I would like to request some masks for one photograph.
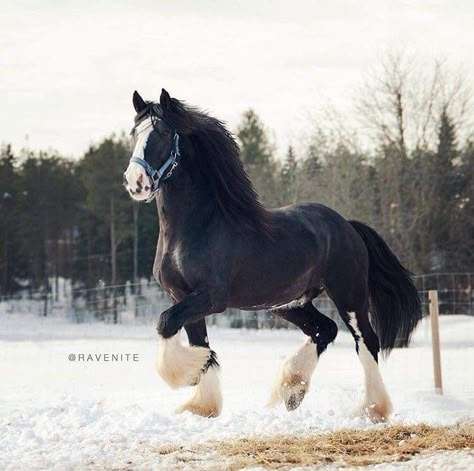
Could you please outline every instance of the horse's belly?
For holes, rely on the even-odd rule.
[[[317,289],[317,285],[314,274],[312,270],[308,270],[299,276],[291,278],[284,277],[275,280],[275,276],[266,276],[262,273],[258,281],[254,279],[245,280],[244,278],[233,284],[231,291],[229,303],[230,307],[234,307],[242,309],[269,309],[279,307],[293,303],[303,304],[311,299],[316,295]]]

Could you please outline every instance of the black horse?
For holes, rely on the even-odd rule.
[[[378,350],[389,352],[396,344],[407,345],[411,333],[421,317],[420,300],[410,275],[380,236],[371,228],[360,222],[346,220],[336,212],[320,204],[307,203],[269,210],[261,204],[241,161],[238,144],[220,121],[174,98],[163,89],[159,103],[145,102],[136,91],[132,100],[137,114],[132,134],[135,140],[134,152],[124,176],[124,185],[131,196],[138,201],[157,201],[160,229],[153,275],[173,299],[173,306],[161,314],[157,329],[161,339],[157,370],[171,387],[196,385],[192,399],[180,409],[206,416],[218,416],[222,407],[216,353],[210,349],[204,318],[230,307],[244,309],[266,309],[297,326],[308,336],[308,340],[283,366],[272,393],[271,403],[284,402],[289,411],[298,407],[307,391],[319,357],[336,337],[337,325],[315,308],[311,301],[324,292],[331,298],[355,340],[356,349],[365,372],[366,392],[361,407],[374,421],[386,420],[391,410],[391,405],[378,369]],[[178,334],[184,326],[191,347],[181,345]]]

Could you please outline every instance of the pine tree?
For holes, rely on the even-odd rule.
[[[445,107],[444,107],[441,113],[438,135],[437,157],[447,170],[451,167],[452,161],[456,156],[457,152],[456,133],[455,126]]]
[[[243,114],[241,122],[238,128],[237,134],[240,144],[242,161],[248,172],[253,183],[263,202],[267,205],[273,206],[277,199],[275,178],[277,166],[274,157],[274,149],[269,140],[263,124],[257,114],[251,109]]]
[[[281,169],[280,176],[281,205],[293,204],[297,202],[298,198],[297,171],[298,173],[298,163],[292,146],[290,145]]]
[[[305,178],[310,179],[315,179],[319,174],[321,170],[322,166],[322,162],[321,162],[318,150],[317,145],[312,142],[308,147],[306,158],[304,160],[302,165],[303,167]]]
[[[11,146],[7,145],[0,148],[0,250],[0,294],[8,294],[15,290],[15,276],[21,276],[21,258],[19,257],[18,234],[18,226],[15,222],[17,215],[16,204],[18,196],[17,192],[18,176],[16,170],[16,159],[12,152]]]
[[[438,144],[436,153],[434,157],[433,179],[432,183],[433,187],[433,194],[434,202],[432,216],[433,240],[433,248],[442,259],[445,266],[448,262],[450,249],[450,242],[453,238],[450,234],[454,228],[453,222],[457,209],[457,202],[460,190],[460,176],[459,169],[454,166],[455,159],[458,157],[455,126],[445,107],[444,107],[441,113],[438,135]]]
[[[121,186],[124,170],[127,166],[129,155],[128,144],[123,140],[111,137],[89,150],[84,157],[80,165],[80,176],[86,191],[85,206],[89,215],[86,230],[89,238],[99,238],[105,237],[108,241],[108,247],[110,255],[110,266],[107,276],[109,283],[114,284],[118,283],[118,273],[117,250],[119,246],[132,236],[133,226],[132,228],[133,218],[132,203]],[[102,226],[98,231],[94,226],[98,224]],[[104,245],[100,243],[100,251]]]
[[[32,282],[32,286],[36,288],[44,287],[48,288],[49,279],[54,278],[57,286],[58,276],[71,276],[73,234],[77,216],[77,211],[81,197],[79,183],[75,174],[75,167],[74,163],[53,154],[41,152],[39,154],[29,153],[19,168],[18,193],[16,200],[17,208],[21,215],[18,226],[21,250],[25,255],[27,266]]]

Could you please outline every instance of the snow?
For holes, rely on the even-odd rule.
[[[407,462],[398,462],[386,464],[381,464],[369,467],[371,471],[414,471],[432,471],[436,470],[443,471],[472,471],[474,468],[474,454],[466,451],[452,451],[454,452],[432,453],[419,455]]]
[[[282,406],[274,410],[265,408],[275,376],[282,359],[300,346],[305,337],[298,331],[257,331],[210,328],[209,335],[211,344],[218,354],[222,369],[224,412],[218,419],[206,419],[186,413],[176,416],[173,412],[191,393],[190,388],[177,391],[170,390],[157,375],[154,368],[157,346],[156,331],[153,325],[72,324],[60,319],[13,314],[0,314],[0,469],[46,469],[117,468],[172,467],[172,455],[157,455],[155,448],[167,444],[191,444],[213,439],[230,439],[247,435],[302,434],[335,430],[344,427],[374,427],[368,420],[353,416],[353,410],[362,394],[362,371],[349,333],[340,332],[336,341],[321,358],[313,377],[310,391],[299,409],[289,414]],[[444,396],[434,393],[429,324],[425,321],[418,328],[410,348],[394,350],[388,360],[381,364],[382,373],[394,406],[393,422],[411,424],[422,422],[433,424],[451,424],[474,417],[474,319],[466,316],[442,316],[440,320]],[[418,457],[407,463],[396,463],[385,469],[406,469],[410,462],[418,469],[432,469],[442,463],[456,463],[457,469],[474,469],[474,457],[465,451]],[[137,356],[139,361],[69,361],[69,354],[128,354]]]

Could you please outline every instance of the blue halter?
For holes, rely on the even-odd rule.
[[[167,180],[172,174],[179,162],[177,160],[180,155],[179,142],[179,136],[176,130],[173,139],[173,146],[167,160],[161,165],[159,169],[155,169],[145,160],[138,157],[132,156],[130,161],[138,164],[143,167],[147,175],[152,181],[150,197],[146,201],[147,203],[151,202],[158,191],[161,182]]]

